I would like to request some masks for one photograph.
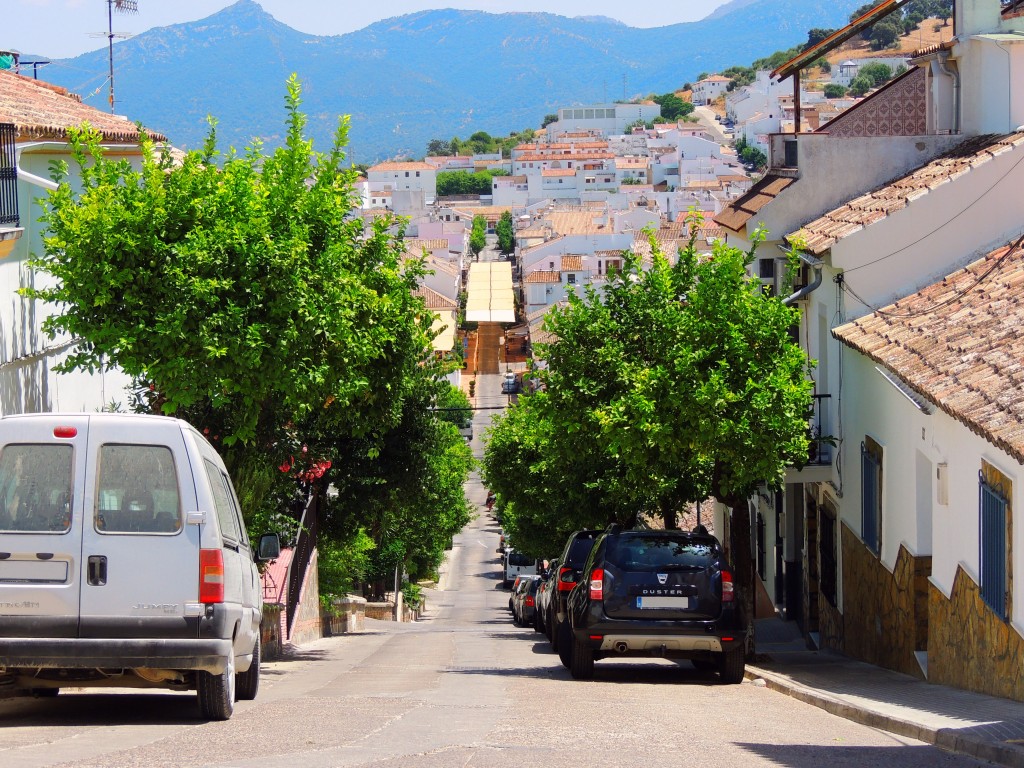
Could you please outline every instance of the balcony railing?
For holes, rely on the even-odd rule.
[[[814,394],[813,399],[813,411],[809,424],[810,430],[809,465],[816,466],[828,466],[832,464],[835,439],[831,432],[828,419],[829,413],[828,405],[831,395],[827,394]]]

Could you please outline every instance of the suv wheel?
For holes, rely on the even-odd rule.
[[[718,667],[719,674],[722,682],[728,684],[738,684],[744,679],[745,665],[745,651],[742,645],[732,650],[723,652],[719,658]]]
[[[226,668],[221,674],[214,674],[203,671],[196,672],[197,693],[201,714],[206,718],[212,720],[229,720],[233,712],[235,697],[235,669],[233,650],[228,656]]]
[[[591,647],[573,638],[572,643],[570,672],[573,678],[579,680],[588,680],[593,678],[594,672],[594,653]]]
[[[556,626],[555,633],[557,640],[557,651],[561,662],[568,670],[571,666],[571,659],[570,659],[573,641],[572,633],[567,621]]]
[[[236,692],[238,700],[252,700],[256,698],[259,687],[261,656],[261,639],[259,633],[257,633],[252,655],[252,663],[248,670],[237,674],[236,681]]]

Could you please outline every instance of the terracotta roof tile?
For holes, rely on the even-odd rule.
[[[872,314],[834,329],[834,336],[844,343],[891,370],[920,395],[1016,459],[1024,463],[1024,336],[1018,330],[1024,323],[1024,251],[1019,240],[1014,245],[1002,247],[936,283]]]
[[[424,299],[426,308],[433,310],[454,310],[458,308],[457,302],[426,286],[420,286],[412,291],[414,296]]]
[[[568,254],[561,257],[561,271],[580,271],[583,269],[582,262],[582,255],[577,255]]]
[[[410,171],[419,170],[436,171],[436,166],[425,162],[400,162],[390,161],[380,163],[370,167],[367,172],[379,171],[377,172],[404,171]]]
[[[956,179],[999,155],[1016,150],[1024,144],[1024,131],[1007,135],[986,135],[968,139],[950,151],[932,160],[896,181],[854,199],[809,223],[796,233],[791,233],[787,239],[797,234],[803,237],[811,254],[819,255],[840,240],[902,209],[915,200],[935,189]],[[725,210],[716,220],[733,230],[729,223],[723,220]],[[756,186],[736,204],[755,193]]]
[[[556,271],[542,270],[538,270],[531,273],[526,276],[525,282],[530,283],[561,283],[561,278],[560,273]]]
[[[768,174],[754,185],[741,197],[725,206],[721,212],[714,218],[715,222],[734,232],[740,232],[746,224],[756,213],[796,180],[792,178]]]
[[[6,71],[0,71],[0,122],[15,124],[19,140],[66,140],[68,127],[77,127],[86,122],[101,134],[105,142],[138,143],[139,130],[135,123],[126,117],[109,114],[93,107],[82,104],[80,98],[63,88]],[[151,138],[159,142],[167,142],[167,137],[160,133],[148,131]]]

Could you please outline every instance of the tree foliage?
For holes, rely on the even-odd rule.
[[[451,389],[443,377],[456,363],[435,360],[429,346],[432,315],[413,293],[423,273],[423,263],[405,257],[400,223],[385,216],[368,228],[355,216],[354,173],[344,168],[347,121],[341,120],[330,151],[317,153],[305,136],[299,84],[294,75],[287,85],[285,146],[265,155],[258,142],[241,152],[219,153],[213,126],[203,148],[176,159],[141,134],[142,168],[105,153],[99,134],[87,126],[68,132],[80,183],[72,183],[67,163],[54,168],[58,187],[45,202],[45,253],[29,263],[45,277],[22,290],[25,296],[50,303],[56,310],[42,326],[52,336],[63,335],[74,342],[62,370],[119,367],[138,381],[135,408],[183,417],[209,436],[231,470],[251,530],[279,529],[291,506],[333,484],[340,492],[321,508],[353,510],[343,526],[324,529],[331,543],[353,542],[361,529],[378,534],[382,510],[367,511],[352,472],[378,480],[379,488],[413,476],[417,483],[387,497],[401,502],[387,514],[428,517],[434,522],[409,529],[402,551],[412,558],[438,557],[437,539],[466,517],[461,485],[471,461],[455,424],[428,409]],[[421,472],[389,463],[388,440],[416,421]],[[355,563],[333,569],[340,589],[362,567]]]
[[[436,185],[436,192],[438,196],[470,195],[492,195],[493,177],[508,175],[506,171],[498,169],[487,169],[471,173],[467,171],[442,171],[437,174]]]
[[[873,87],[878,87],[889,81],[893,76],[893,71],[891,67],[886,64],[879,62],[873,62],[863,65],[858,71],[858,76],[863,76],[871,80]]]
[[[486,234],[487,222],[485,217],[478,215],[473,217],[470,236],[469,244],[474,257],[478,256],[486,245]]]
[[[514,252],[515,248],[515,238],[511,211],[505,210],[502,214],[496,226],[496,233],[499,250],[504,254],[510,254]]]
[[[718,242],[710,258],[701,258],[692,239],[673,265],[656,248],[652,266],[644,271],[638,258],[627,252],[620,276],[608,284],[603,296],[588,288],[583,296],[571,294],[566,307],[550,310],[544,327],[558,339],[540,350],[548,366],[535,372],[543,385],[537,393],[526,395],[498,419],[489,436],[482,469],[487,485],[496,492],[508,533],[519,549],[538,556],[548,556],[572,530],[617,522],[632,526],[641,515],[658,515],[672,528],[684,503],[715,495],[728,504],[753,492],[758,483],[781,484],[786,466],[806,461],[811,393],[806,356],[788,333],[798,313],[763,292],[759,282],[746,275],[753,256]]]
[[[659,95],[653,95],[650,99],[661,107],[661,115],[666,121],[673,122],[692,113],[694,109],[694,105],[690,102],[684,100],[672,92]]]

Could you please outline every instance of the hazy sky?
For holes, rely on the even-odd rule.
[[[635,27],[655,27],[701,19],[726,0],[647,0],[641,3],[618,0],[386,0],[382,2],[358,2],[354,0],[257,0],[264,9],[278,20],[297,30],[320,35],[344,34],[364,27],[381,19],[434,8],[453,8],[479,10],[497,13],[513,11],[543,11],[566,16],[601,15],[613,18]],[[66,58],[107,46],[108,0],[0,0],[3,22],[0,26],[0,49],[13,49],[29,54]],[[235,0],[138,0],[139,11],[135,14],[114,13],[113,32],[137,35],[149,29],[201,19],[231,4]]]

